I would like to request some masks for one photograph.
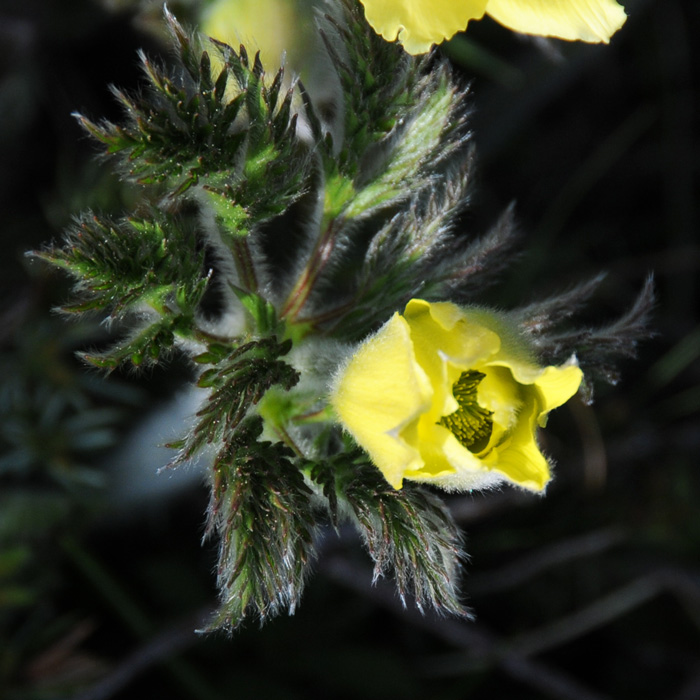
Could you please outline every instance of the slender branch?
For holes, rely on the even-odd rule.
[[[172,627],[163,631],[123,659],[111,673],[94,685],[75,696],[72,700],[109,700],[129,686],[135,678],[152,667],[168,661],[173,663],[173,656],[201,642],[203,638],[193,630],[204,625],[203,621],[211,617],[212,611],[207,609],[188,616]],[[221,700],[217,694],[197,683],[197,700]]]
[[[664,589],[663,583],[656,574],[639,578],[607,595],[596,600],[591,604],[569,615],[559,618],[552,623],[526,633],[517,638],[509,645],[509,649],[519,654],[528,656],[542,653],[585,635],[653,599]]]
[[[578,537],[561,540],[549,546],[539,549],[531,555],[523,557],[510,564],[490,573],[474,574],[470,577],[469,589],[472,594],[483,595],[519,587],[529,580],[549,569],[571,561],[605,551],[623,542],[626,538],[623,531],[613,528],[603,528]]]
[[[276,423],[272,428],[279,440],[289,447],[294,452],[297,457],[304,457],[304,454],[302,450],[296,443],[284,426]]]
[[[411,608],[404,608],[392,587],[383,581],[378,581],[374,586],[370,585],[373,576],[367,566],[363,569],[349,562],[340,556],[334,556],[320,562],[320,571],[334,581],[364,596],[369,597],[380,606],[399,616],[413,625],[456,647],[470,651],[478,657],[496,665],[512,678],[539,691],[543,696],[555,700],[606,700],[606,696],[595,693],[564,674],[534,660],[528,658],[511,649],[506,649],[502,641],[479,625],[472,622],[463,623],[456,620],[444,619],[422,614]]]

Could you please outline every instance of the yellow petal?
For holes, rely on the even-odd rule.
[[[490,367],[484,368],[485,376],[479,384],[477,390],[478,404],[492,412],[493,428],[492,435],[487,448],[499,442],[504,434],[508,432],[514,425],[519,411],[523,402],[521,394],[521,387],[514,379],[512,374],[507,367]]]
[[[540,367],[508,315],[473,307],[462,308],[450,303],[430,303],[423,300],[410,300],[402,317],[398,314],[361,345],[354,356],[340,372],[330,397],[340,421],[366,451],[391,485],[399,489],[405,479],[429,482],[453,492],[494,486],[505,479],[529,490],[542,491],[550,477],[549,464],[537,445],[536,430],[551,410],[563,404],[578,390],[583,374],[574,360],[562,366]],[[489,443],[477,454],[471,453],[441,421],[456,410],[459,405],[454,395],[453,385],[466,370],[483,373],[476,393],[479,405],[491,412],[493,427]]]
[[[488,0],[487,13],[496,20],[512,30],[528,34],[548,36],[569,40],[580,40],[593,43],[608,42],[610,38],[626,21],[626,15],[623,7],[614,0]]]
[[[541,377],[534,383],[539,395],[540,413],[538,419],[542,426],[545,417],[548,412],[562,405],[572,397],[578,390],[584,375],[578,365],[572,363],[558,367],[548,366],[543,372]]]
[[[464,316],[471,328],[481,326],[497,336],[499,340],[499,345],[491,356],[485,360],[490,365],[499,365],[509,367],[518,381],[529,383],[541,374],[541,367],[537,365],[536,360],[527,342],[522,336],[516,325],[508,315],[478,307],[468,307],[463,310]],[[532,377],[531,381],[528,377]]]
[[[377,333],[362,344],[341,373],[331,392],[331,402],[341,421],[359,444],[365,448],[390,484],[400,489],[405,470],[418,470],[423,464],[418,451],[399,436],[402,430],[430,407],[433,392],[428,378],[416,361],[407,322],[396,313]]]
[[[502,344],[498,334],[481,323],[472,319],[468,312],[451,303],[445,302],[431,303],[421,300],[411,300],[403,313],[409,324],[419,363],[425,367],[425,363],[434,362],[434,356],[440,356],[440,362],[447,361],[466,370],[495,356]]]
[[[430,50],[431,46],[451,37],[459,31],[464,30],[471,19],[481,19],[487,6],[487,0],[360,0],[364,6],[366,19],[376,32],[383,36],[387,41],[394,41],[398,38],[408,53],[415,54],[425,53]]]
[[[454,412],[458,406],[451,389],[462,372],[493,356],[500,348],[500,339],[496,334],[481,325],[468,322],[462,309],[450,302],[431,303],[421,300],[411,300],[406,307],[404,315],[409,325],[416,358],[431,382],[434,392],[431,408],[423,417],[422,421],[433,424],[439,422],[441,418]]]
[[[449,434],[440,444],[439,448],[440,452],[432,445],[425,446],[421,444],[421,450],[426,466],[414,475],[406,474],[407,478],[432,484],[452,492],[462,492],[493,487],[504,481],[504,474],[494,469],[492,465],[472,453],[462,445],[458,441],[451,433],[441,426],[435,426],[436,430],[441,430]],[[431,467],[438,464],[448,466],[440,471]]]
[[[506,446],[492,454],[492,458],[496,460],[493,464],[493,468],[504,474],[512,482],[526,489],[537,491],[542,491],[550,479],[549,463],[540,450],[536,440],[536,421],[538,410],[533,401],[528,408],[524,410]]]
[[[419,469],[406,472],[406,478],[415,480],[430,481],[438,477],[451,475],[455,473],[459,458],[455,463],[454,455],[456,450],[461,458],[463,452],[467,452],[469,457],[473,457],[455,438],[449,430],[435,423],[421,419],[416,442],[423,462]],[[479,462],[474,457],[474,462]]]

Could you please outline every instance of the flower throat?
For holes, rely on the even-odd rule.
[[[479,405],[477,401],[477,387],[486,374],[473,370],[469,370],[462,373],[459,378],[453,385],[453,394],[459,406],[457,410],[450,415],[442,417],[438,423],[451,431],[462,445],[473,453],[478,453],[486,447],[491,436],[493,425],[492,412]]]

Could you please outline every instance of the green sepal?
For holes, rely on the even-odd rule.
[[[257,333],[263,336],[280,336],[284,335],[284,322],[279,320],[277,314],[275,307],[268,301],[258,294],[244,290],[232,284],[230,286],[236,296],[248,313],[254,322]],[[288,346],[291,350],[291,339]]]

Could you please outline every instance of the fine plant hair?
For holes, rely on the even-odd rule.
[[[127,330],[109,349],[83,353],[84,360],[108,372],[118,367],[153,367],[174,351],[190,359],[203,400],[189,430],[175,443],[174,468],[204,453],[213,455],[207,468],[211,492],[205,537],[217,540],[220,606],[207,628],[233,629],[246,619],[264,620],[297,607],[315,556],[320,531],[347,521],[357,529],[374,564],[374,577],[391,576],[403,601],[451,615],[468,616],[460,593],[461,535],[441,497],[422,484],[393,489],[332,416],[326,394],[339,360],[413,298],[478,305],[480,292],[512,262],[516,238],[512,207],[483,236],[464,229],[460,218],[469,203],[476,157],[470,139],[468,90],[440,57],[415,58],[373,33],[353,0],[340,0],[336,13],[320,15],[318,25],[338,88],[332,109],[319,109],[313,94],[299,82],[285,82],[283,68],[268,75],[259,57],[187,31],[165,10],[175,57],[169,64],[140,54],[145,84],[136,94],[113,90],[125,113],[120,123],[77,117],[121,175],[140,190],[136,209],[118,218],[85,211],[59,242],[33,255],[64,270],[75,281],[73,297],[62,309],[69,314],[99,313]],[[645,330],[654,295],[650,280],[628,314],[600,329],[566,326],[600,281],[598,277],[561,295],[509,312],[544,360],[562,362],[575,353],[588,377],[615,378],[615,359],[630,355]]]

